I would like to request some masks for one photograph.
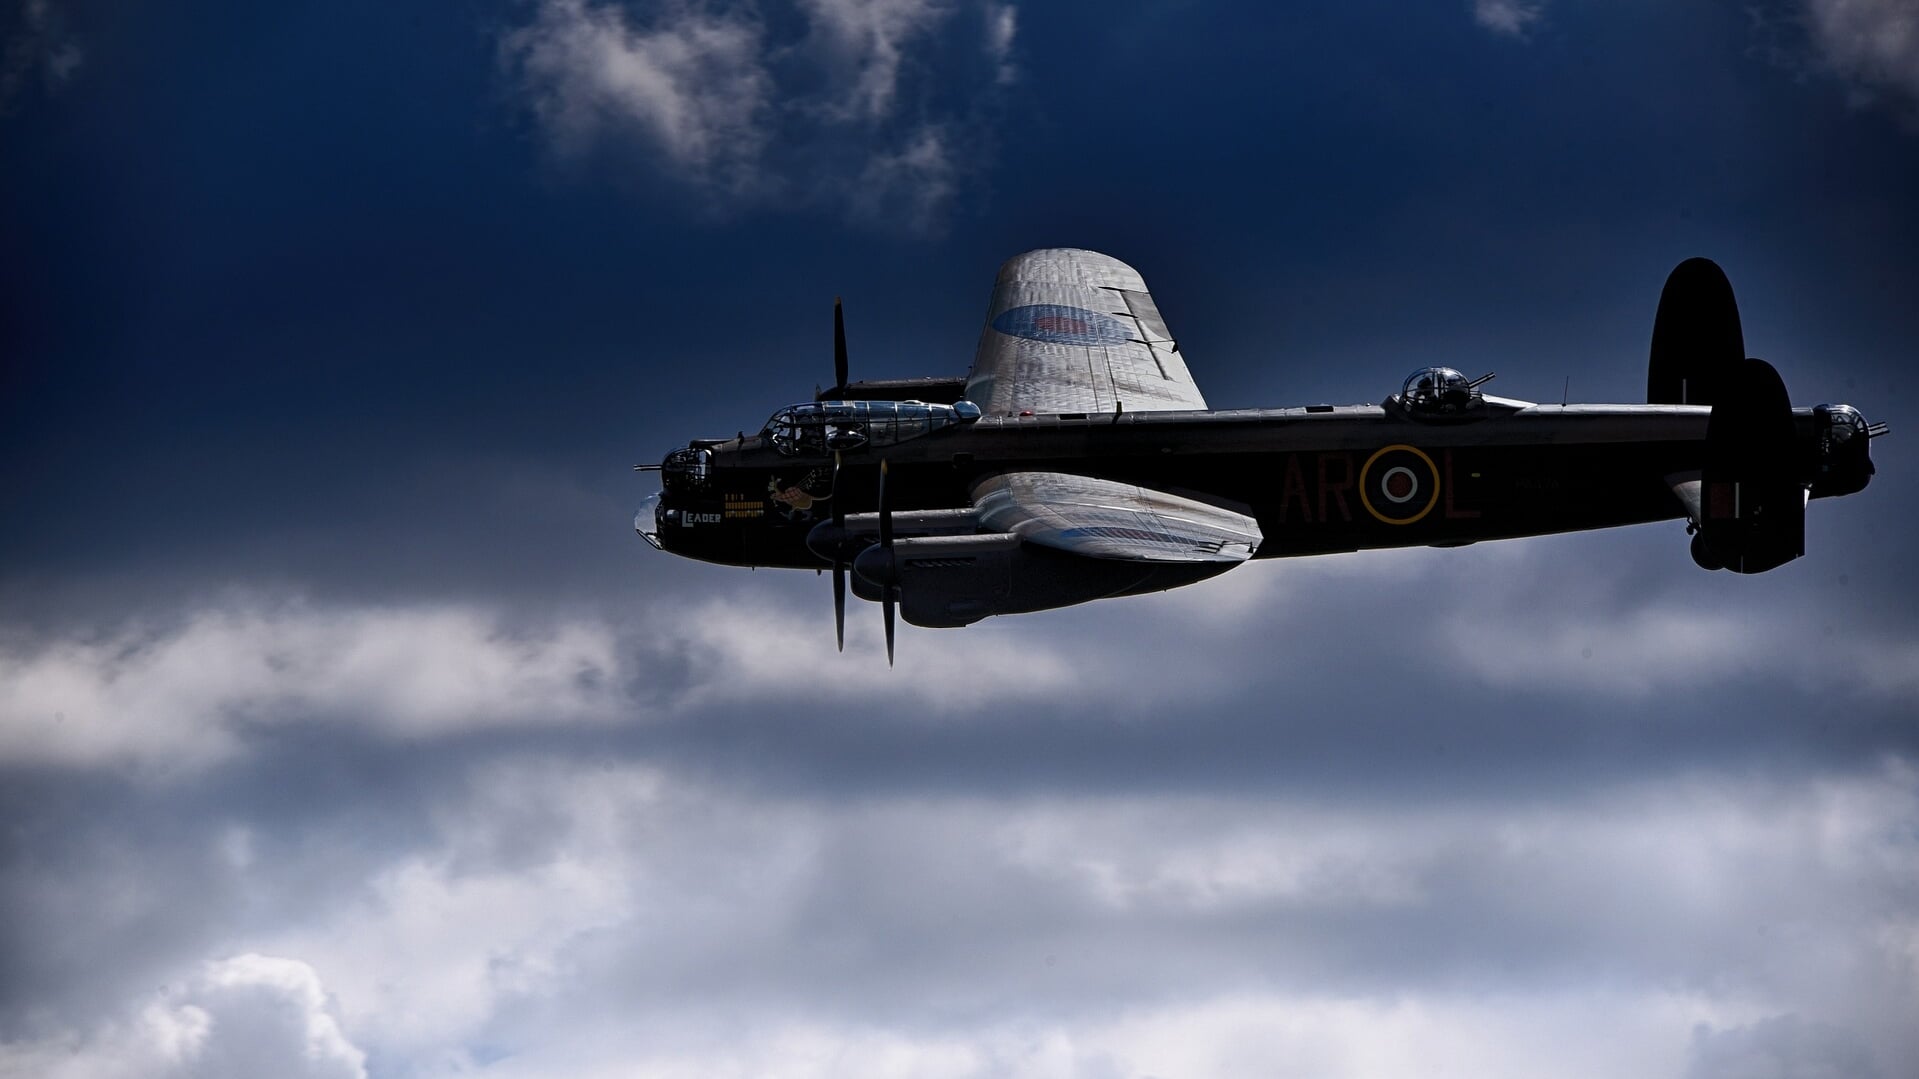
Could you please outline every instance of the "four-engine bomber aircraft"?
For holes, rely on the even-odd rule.
[[[757,434],[694,441],[664,458],[661,489],[636,516],[635,529],[657,549],[716,563],[832,570],[837,633],[843,650],[846,570],[857,596],[882,603],[889,663],[894,649],[894,608],[915,625],[938,627],[1171,588],[1212,577],[1246,560],[1418,545],[1442,546],[1686,518],[1695,562],[1706,568],[1761,573],[1803,554],[1806,500],[1861,491],[1874,473],[1868,443],[1886,430],[1844,404],[1794,409],[1773,366],[1746,356],[1733,291],[1719,267],[1704,258],[1683,262],[1668,279],[1655,320],[1645,405],[1537,404],[1482,393],[1485,381],[1442,366],[1418,370],[1379,405],[1209,410],[1139,273],[1091,250],[1053,249],[1020,254],[1002,266],[969,376],[848,383],[843,316],[835,303],[836,386],[775,413]]]

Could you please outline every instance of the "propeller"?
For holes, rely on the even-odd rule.
[[[837,549],[832,564],[837,649],[843,654],[846,600],[846,563]],[[836,450],[835,463],[829,500],[831,504],[830,515],[836,534],[843,535],[845,514],[839,484],[843,456]]]
[[[878,490],[879,544],[885,554],[887,575],[882,588],[882,607],[886,648],[889,667],[894,666],[895,638],[895,605],[899,594],[897,564],[894,560],[892,516],[886,493],[887,487],[888,463],[882,458]]]
[[[845,332],[842,299],[836,296],[834,309],[835,393],[844,394],[848,379],[848,357]]]

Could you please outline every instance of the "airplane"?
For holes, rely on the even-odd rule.
[[[775,412],[756,433],[691,441],[652,466],[662,484],[635,515],[635,530],[657,550],[725,565],[831,570],[838,644],[843,652],[848,571],[855,596],[881,604],[889,665],[895,650],[895,613],[919,627],[942,627],[1191,585],[1249,560],[1412,546],[1442,547],[1684,518],[1698,566],[1754,574],[1802,556],[1807,500],[1860,492],[1874,473],[1869,442],[1887,431],[1844,403],[1795,409],[1774,366],[1747,355],[1731,284],[1716,263],[1695,257],[1671,272],[1654,318],[1646,404],[1538,404],[1484,393],[1491,374],[1470,378],[1448,366],[1421,367],[1379,404],[1212,410],[1198,391],[1179,345],[1137,270],[1093,250],[1045,249],[1014,256],[1000,269],[971,372],[964,378],[925,377],[849,383],[843,305],[834,306],[835,385]]]

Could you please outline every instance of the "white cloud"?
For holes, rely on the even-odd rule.
[[[750,185],[763,142],[774,88],[762,62],[762,26],[748,14],[667,8],[651,27],[634,27],[622,8],[579,0],[544,0],[533,23],[506,35],[503,49],[521,68],[531,105],[562,152],[579,153],[601,137],[617,137],[630,128],[659,150],[671,165],[694,177],[717,179],[731,186]]]
[[[1522,39],[1543,15],[1543,3],[1526,0],[1473,0],[1473,17],[1481,26],[1498,33]]]
[[[886,700],[889,729],[1002,722],[1009,712],[1034,707],[1130,724],[1218,707],[1278,677],[1289,699],[1308,705],[1338,688],[1331,672],[1353,667],[1393,672],[1394,685],[1428,685],[1455,696],[1477,690],[1534,690],[1631,703],[1661,694],[1691,701],[1707,685],[1799,687],[1839,706],[1919,704],[1919,641],[1820,612],[1786,570],[1778,581],[1681,572],[1666,585],[1598,571],[1569,578],[1563,564],[1593,564],[1590,547],[1631,565],[1630,541],[1684,548],[1676,528],[1671,536],[1551,539],[1449,551],[1411,550],[1250,564],[1194,587],[1045,614],[994,619],[964,630],[901,629],[898,669],[884,665],[877,605],[854,601],[848,612],[848,654],[835,652],[825,581],[808,575],[741,575],[734,589],[639,607],[616,618],[570,611],[538,618],[473,604],[321,605],[272,594],[225,597],[164,621],[136,620],[88,634],[49,639],[0,636],[0,763],[89,767],[135,765],[155,774],[185,773],[265,747],[289,724],[327,724],[389,741],[456,738],[482,731],[630,727],[706,710],[783,708],[829,684],[850,700]],[[1171,638],[1209,662],[1139,668]],[[1736,612],[1718,602],[1731,589],[1742,596]]]
[[[642,21],[607,0],[541,0],[530,23],[503,35],[502,58],[540,126],[562,157],[579,160],[598,148],[640,147],[652,173],[680,181],[711,208],[726,209],[770,203],[840,205],[860,220],[934,231],[962,177],[953,144],[981,142],[973,130],[975,99],[1013,80],[1014,8],[983,0],[992,82],[970,88],[965,77],[942,69],[939,35],[952,20],[957,6],[932,0],[795,0],[806,33],[798,42],[773,41],[767,15],[753,3],[666,3]]]
[[[256,954],[244,954],[203,964],[183,985],[162,990],[133,1018],[105,1024],[87,1033],[34,1042],[0,1045],[0,1073],[49,1079],[258,1079],[269,1076],[291,1079],[366,1079],[365,1054],[344,1035],[315,970],[302,961]]]
[[[945,5],[929,0],[798,0],[814,28],[824,35],[842,81],[850,83],[845,101],[839,105],[843,115],[873,120],[889,116],[894,109],[906,50],[914,39],[925,36],[951,13]]]
[[[576,621],[529,633],[509,633],[492,614],[466,607],[323,609],[292,601],[244,600],[199,610],[168,626],[127,625],[109,634],[0,648],[0,761],[14,764],[196,766],[230,756],[250,737],[285,723],[318,720],[363,728],[396,738],[430,737],[476,728],[608,721],[631,713],[618,679],[621,663],[613,636],[604,626]]]
[[[485,761],[435,800],[422,842],[401,851],[366,839],[338,844],[319,821],[247,877],[261,905],[323,870],[348,884],[311,916],[245,944],[302,961],[243,958],[216,963],[126,1020],[7,1050],[1,1061],[39,1063],[63,1052],[89,1064],[55,1076],[225,1074],[211,1064],[317,1044],[312,1074],[351,1075],[358,1045],[402,1075],[1242,1075],[1266,1066],[1327,1077],[1680,1075],[1725,1076],[1742,1059],[1877,1061],[1891,1076],[1912,1051],[1913,969],[1884,965],[1883,941],[1912,923],[1901,899],[1919,887],[1911,829],[1919,814],[1911,767],[1791,784],[1705,778],[1548,801],[1361,806],[1267,793],[1240,795],[782,795],[708,782],[655,766],[516,756]],[[77,894],[76,918],[110,898]]]
[[[163,624],[137,620],[96,635],[37,641],[0,637],[0,763],[84,767],[133,765],[160,776],[228,760],[297,722],[336,725],[391,740],[444,738],[493,729],[531,730],[641,723],[693,707],[774,705],[813,693],[827,676],[841,692],[890,701],[889,722],[918,724],[1042,700],[1107,701],[1137,709],[1195,689],[1193,680],[1170,676],[1151,688],[1130,684],[1125,660],[1091,639],[1034,647],[1021,636],[979,631],[905,631],[897,672],[883,663],[876,605],[853,602],[845,657],[835,652],[829,609],[794,610],[779,591],[756,589],[637,613],[626,624],[575,614],[517,628],[504,611],[469,605],[320,606],[289,598],[245,596],[208,604]]]
[[[1869,103],[1877,93],[1889,93],[1901,99],[1906,107],[1919,109],[1919,6],[1908,0],[1805,0],[1811,41],[1827,67],[1854,87],[1857,103]]]

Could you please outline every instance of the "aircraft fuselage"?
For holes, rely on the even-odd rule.
[[[973,481],[1003,470],[1050,470],[1133,483],[1239,509],[1255,518],[1265,538],[1255,557],[1268,558],[1554,534],[1686,517],[1668,478],[1702,469],[1711,407],[1680,405],[1534,405],[1489,398],[1485,414],[1466,418],[1424,419],[1387,405],[987,417],[891,447],[844,452],[836,495],[833,455],[790,455],[760,435],[696,442],[710,462],[697,484],[670,477],[655,507],[655,539],[666,551],[722,564],[819,569],[827,564],[806,546],[809,531],[830,512],[827,496],[844,499],[848,515],[875,510],[880,460],[889,464],[889,500],[897,512],[969,508]],[[1815,409],[1794,409],[1801,478],[1814,498],[1859,490],[1871,475],[1869,458],[1837,459],[1825,452]]]

